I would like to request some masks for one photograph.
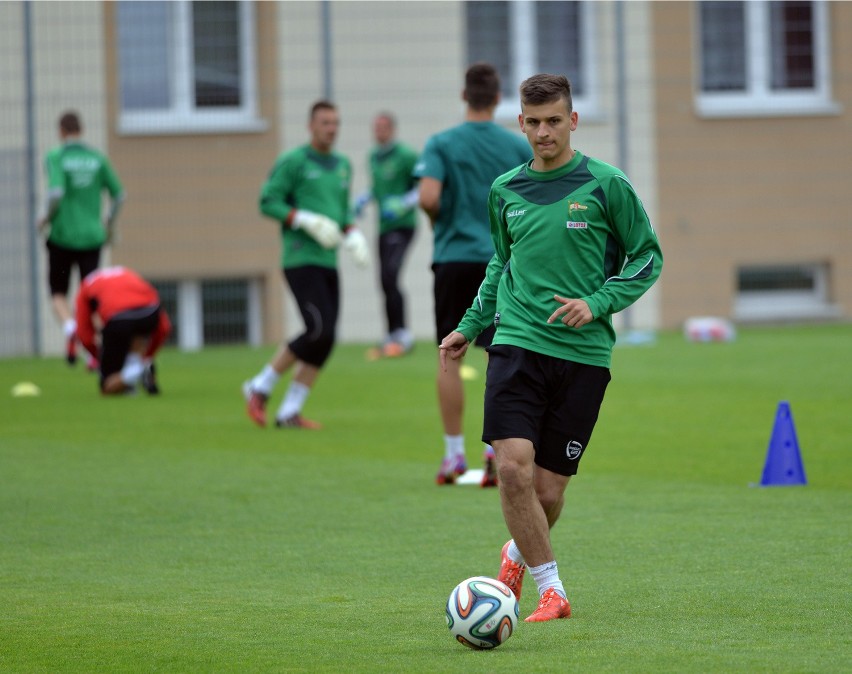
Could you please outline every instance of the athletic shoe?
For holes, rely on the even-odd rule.
[[[496,487],[498,480],[496,466],[496,461],[493,452],[486,451],[484,457],[484,467],[483,476],[480,484],[482,488]]]
[[[97,358],[90,355],[87,360],[86,367],[89,372],[97,372],[99,369],[99,362]]]
[[[501,551],[501,564],[497,579],[507,585],[515,595],[517,600],[520,601],[523,580],[526,569],[526,564],[519,564],[511,559],[507,554],[511,541],[510,539],[503,547]]]
[[[160,392],[156,379],[156,372],[154,363],[152,362],[144,366],[141,381],[142,386],[149,395],[158,395]]]
[[[309,420],[303,417],[299,413],[285,419],[276,418],[275,423],[276,427],[281,428],[299,428],[309,430],[318,430],[322,428],[321,424],[315,421]]]
[[[449,485],[454,484],[457,476],[458,457],[454,457],[449,459],[445,458],[442,462],[441,467],[436,477],[436,484],[441,485]]]
[[[252,388],[251,383],[247,381],[243,384],[242,391],[247,404],[246,408],[248,416],[252,419],[252,421],[261,427],[266,427],[266,416],[265,409],[268,398],[268,396]]]
[[[77,347],[76,333],[67,339],[66,346],[66,360],[69,365],[74,365],[77,360]]]
[[[464,454],[460,454],[455,457],[455,464],[453,470],[456,476],[461,476],[467,471],[467,467],[466,458]]]
[[[389,358],[394,358],[402,356],[407,353],[406,349],[400,344],[396,342],[388,342],[382,346],[382,356]]]
[[[567,599],[563,598],[554,588],[548,588],[541,597],[537,608],[530,616],[525,619],[525,622],[543,622],[558,619],[570,618],[571,614],[571,609],[570,604]]]

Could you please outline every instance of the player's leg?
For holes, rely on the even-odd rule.
[[[380,235],[379,242],[380,276],[381,285],[385,300],[385,308],[387,335],[383,346],[384,356],[398,356],[410,351],[414,341],[406,326],[405,299],[399,285],[399,279],[407,251],[413,239],[415,231],[412,227],[388,231]]]
[[[295,276],[288,271],[288,279],[298,302],[306,330],[289,344],[289,350],[296,359],[296,369],[284,398],[276,414],[276,426],[287,428],[292,427],[312,429],[319,429],[321,424],[304,418],[301,412],[322,368],[332,352],[336,338],[336,326],[339,313],[339,277],[336,270],[318,267],[305,267]]]
[[[105,324],[101,334],[101,346],[99,354],[100,390],[105,395],[112,395],[124,393],[130,388],[122,378],[122,370],[130,350],[133,338],[132,333],[128,326],[120,321],[117,322],[113,319]]]
[[[159,306],[154,305],[128,310],[118,314],[108,321],[102,331],[101,368],[101,389],[104,394],[121,394],[135,389],[142,379],[145,367],[143,357],[159,324]]]
[[[277,350],[272,359],[263,366],[259,373],[243,383],[242,390],[246,403],[246,410],[250,419],[260,427],[266,427],[266,405],[271,394],[280,379],[281,375],[293,366],[297,359],[291,350],[289,344],[283,344]],[[297,269],[281,271],[286,283],[296,297],[296,288],[301,286],[302,273]]]
[[[157,325],[149,340],[143,355],[143,361],[144,369],[141,382],[143,387],[149,395],[158,395],[160,391],[154,358],[159,349],[165,342],[171,332],[172,327],[168,315],[162,307],[158,307],[157,312]]]
[[[462,361],[447,360],[446,368],[442,367],[439,354],[436,354],[436,388],[440,414],[444,433],[444,457],[436,479],[437,485],[453,484],[457,475],[463,474],[467,468],[463,431],[464,389],[461,374]],[[433,286],[437,343],[456,328],[473,295],[468,295],[459,285],[461,274],[459,273],[460,265],[453,263],[433,264],[434,281]]]
[[[564,505],[565,489],[571,477],[577,473],[579,463],[589,443],[610,378],[609,369],[565,361],[536,354],[534,358],[540,362],[539,371],[546,373],[551,393],[541,425],[540,438],[536,453],[535,484],[536,495],[550,527],[556,523]],[[570,616],[570,607],[555,559],[536,565],[530,564],[530,571],[537,583],[540,595],[539,607],[526,621],[537,622]]]
[[[67,298],[70,282],[70,278],[74,257],[74,252],[47,241],[48,259],[48,282],[51,295],[51,305],[54,313],[63,330],[66,346],[66,360],[71,365],[75,364],[77,358],[76,321],[74,317]]]

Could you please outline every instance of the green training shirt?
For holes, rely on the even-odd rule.
[[[381,210],[381,204],[387,197],[404,195],[412,189],[417,182],[412,174],[417,160],[417,153],[411,148],[399,142],[394,142],[386,146],[376,146],[370,153],[369,158],[372,186],[372,195]],[[414,228],[416,224],[417,210],[413,209],[408,213],[396,219],[390,219],[380,216],[379,225],[380,233],[402,228]]]
[[[259,206],[263,214],[282,223],[282,269],[313,265],[336,269],[337,263],[337,249],[325,249],[308,234],[300,229],[293,229],[283,224],[292,210],[305,210],[325,215],[340,224],[342,230],[352,221],[349,206],[349,196],[352,174],[350,161],[344,156],[334,151],[323,155],[307,144],[281,154],[276,161],[260,193]]]
[[[107,234],[102,218],[102,193],[106,189],[114,201],[124,192],[121,183],[109,161],[103,154],[79,142],[68,142],[49,151],[46,156],[45,165],[49,193],[61,194],[59,206],[51,218],[49,241],[64,248],[79,250],[99,248],[105,243]]]
[[[487,200],[495,252],[476,298],[457,328],[471,342],[492,320],[497,326],[494,344],[509,344],[551,356],[592,365],[609,367],[616,336],[610,316],[634,303],[659,277],[663,260],[658,240],[641,202],[625,175],[614,167],[578,152],[567,165],[548,172],[536,172],[525,164],[501,176],[494,182]],[[547,319],[561,305],[552,297],[557,294],[567,298],[585,299],[595,319],[578,329],[565,326],[560,320],[548,325]]]
[[[489,233],[487,205],[488,191],[493,181],[506,171],[529,159],[532,153],[524,137],[513,133],[491,121],[466,122],[432,136],[428,141],[414,171],[416,178],[431,177],[442,183],[439,215],[433,224],[433,263],[470,262],[487,263],[495,252]]]

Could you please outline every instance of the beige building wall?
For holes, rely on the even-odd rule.
[[[276,147],[278,136],[278,106],[275,52],[279,38],[276,32],[276,4],[256,3],[256,50],[260,117],[268,123],[265,131],[240,133],[214,134],[123,135],[116,132],[118,81],[115,59],[109,59],[105,73],[109,89],[107,109],[110,121],[109,153],[129,195],[119,221],[120,239],[114,250],[114,261],[134,268],[150,279],[173,281],[240,278],[260,280],[264,320],[263,341],[275,341],[280,337],[282,316],[282,288],[278,249],[279,233],[276,224],[261,217],[258,210],[258,193],[270,166],[270,149]],[[103,27],[108,54],[116,54],[114,6],[106,2]]]
[[[852,164],[852,44],[847,37],[852,29],[852,3],[829,3],[832,46],[831,53],[834,99],[842,107],[841,115],[817,116],[706,119],[697,116],[694,105],[696,20],[694,3],[653,3],[658,136],[660,225],[666,256],[663,286],[663,325],[673,328],[692,315],[733,316],[737,290],[737,270],[742,266],[769,264],[828,263],[830,270],[830,298],[847,317],[852,313],[852,229],[850,222],[852,199],[848,178]]]

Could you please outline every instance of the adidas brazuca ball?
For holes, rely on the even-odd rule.
[[[467,647],[478,650],[495,648],[508,639],[516,628],[519,611],[519,604],[510,588],[500,581],[485,576],[476,576],[464,580],[455,587],[449,597],[446,608],[447,625],[456,640]]]

